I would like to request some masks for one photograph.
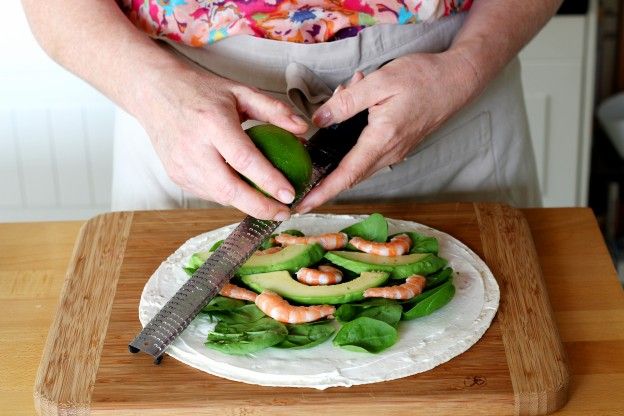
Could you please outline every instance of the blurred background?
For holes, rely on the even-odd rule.
[[[624,88],[624,8],[620,0],[568,0],[547,26],[521,53],[524,89],[541,188],[545,206],[590,206],[597,216],[621,276],[624,276],[624,210],[621,204],[624,185],[624,95],[618,95]],[[85,219],[110,209],[110,194],[114,105],[97,91],[50,60],[32,36],[18,0],[3,3],[7,36],[0,37],[0,210],[0,222]]]

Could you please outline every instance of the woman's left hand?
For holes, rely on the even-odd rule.
[[[430,133],[457,111],[476,93],[478,82],[474,69],[459,53],[447,52],[433,54],[411,54],[394,60],[363,78],[357,74],[348,86],[338,88],[332,97],[314,113],[313,120],[320,127],[325,127],[345,120],[368,108],[368,124],[361,134],[356,144],[340,163],[338,167],[313,190],[298,207],[297,212],[307,212],[332,198],[342,191],[350,188],[382,168],[402,161],[408,153]]]

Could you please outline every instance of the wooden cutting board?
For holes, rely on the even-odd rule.
[[[557,331],[528,225],[519,210],[496,204],[398,204],[335,205],[319,211],[341,214],[363,214],[379,212],[390,218],[416,221],[449,233],[466,244],[487,262],[502,289],[500,308],[491,326],[480,341],[465,353],[425,373],[387,382],[321,391],[310,389],[264,387],[229,381],[196,370],[168,357],[157,367],[146,354],[129,354],[127,345],[141,329],[138,317],[138,304],[144,284],[161,262],[190,237],[241,220],[242,214],[229,209],[128,212],[105,214],[88,221],[80,231],[68,269],[57,313],[49,333],[35,385],[35,404],[40,414],[145,414],[294,415],[315,414],[364,415],[369,414],[392,415],[530,415],[547,414],[563,406],[567,399],[569,379],[564,350]]]

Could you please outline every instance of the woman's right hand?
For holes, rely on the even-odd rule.
[[[183,189],[202,199],[212,200],[224,205],[231,205],[250,215],[260,219],[285,220],[291,215],[286,205],[294,200],[294,189],[288,181],[261,153],[241,128],[241,122],[250,119],[271,123],[297,134],[304,134],[308,127],[305,121],[296,115],[289,106],[255,89],[185,65],[184,70],[161,72],[152,77],[142,98],[146,105],[132,111],[146,130],[169,177]],[[241,179],[238,172],[276,199],[268,198]]]

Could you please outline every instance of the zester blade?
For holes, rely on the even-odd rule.
[[[234,275],[236,271],[257,249],[265,238],[270,236],[280,223],[276,221],[260,220],[247,216],[224,241],[220,246],[150,321],[128,346],[131,353],[142,351],[154,357],[156,364],[160,363],[165,350],[184,330],[208,302],[218,294],[221,289]],[[365,111],[344,122],[319,130],[306,144],[313,166],[312,177],[309,186],[291,203],[291,208],[295,208],[317,183],[337,167],[340,161],[353,146],[367,123],[368,112]]]

